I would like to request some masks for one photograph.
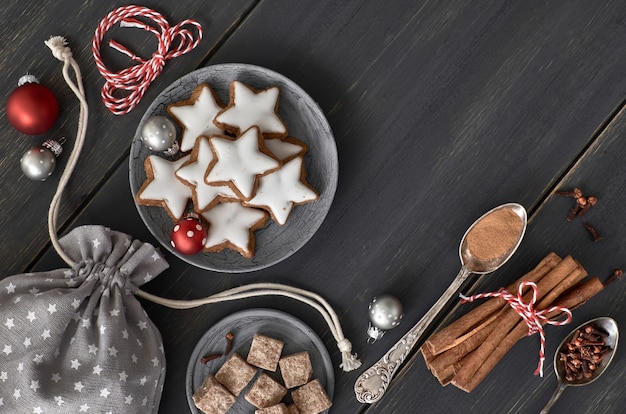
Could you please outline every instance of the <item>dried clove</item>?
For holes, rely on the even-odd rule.
[[[589,210],[589,209],[597,204],[598,200],[596,196],[585,197],[582,192],[579,188],[575,188],[572,190],[559,190],[555,192],[556,195],[574,198],[576,203],[571,207],[566,219],[571,222],[575,217],[581,217],[585,215]]]
[[[614,282],[622,279],[624,272],[620,269],[615,269],[611,276],[606,279],[603,283],[604,288],[605,287],[613,283]]]
[[[231,332],[227,332],[225,336],[226,340],[226,348],[224,353],[219,353],[207,355],[202,357],[199,361],[203,364],[209,363],[207,362],[217,359],[230,353],[233,344],[234,336]]]
[[[591,207],[596,205],[597,203],[597,197],[593,196],[586,197],[586,201],[583,207],[578,211],[576,215],[579,217],[581,217],[585,215]]]
[[[575,188],[571,191],[567,190],[557,190],[554,194],[561,196],[577,198],[582,197],[582,192],[579,188]]]
[[[591,224],[587,222],[583,222],[584,227],[588,230],[592,237],[594,242],[597,242],[601,240],[602,238],[597,231]]]
[[[606,343],[607,335],[592,325],[588,325],[584,330],[577,330],[572,338],[567,344],[568,353],[561,352],[559,360],[563,362],[565,373],[565,380],[569,382],[591,378],[597,369],[598,365],[609,353],[612,349]]]

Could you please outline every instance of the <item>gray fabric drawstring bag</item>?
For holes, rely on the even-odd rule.
[[[135,290],[167,268],[167,264],[153,246],[132,240],[129,236],[100,226],[84,226],[75,229],[59,241],[65,252],[76,264],[71,268],[12,276],[0,281],[0,401],[0,412],[13,413],[140,413],[157,412],[165,374],[165,360],[161,336],[134,294]]]

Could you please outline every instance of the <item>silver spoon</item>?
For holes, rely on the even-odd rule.
[[[601,376],[608,366],[613,358],[618,341],[619,333],[616,321],[608,317],[600,317],[587,322],[574,329],[561,343],[555,352],[554,361],[554,368],[558,383],[557,388],[541,412],[541,414],[547,414],[553,405],[561,395],[567,386],[581,386],[586,385],[594,381]],[[606,333],[605,344],[610,347],[609,353],[600,363],[590,378],[584,378],[580,380],[567,381],[566,378],[565,362],[560,359],[560,352],[567,352],[567,344],[574,336],[578,330],[583,329],[589,325],[593,325]]]
[[[413,348],[419,341],[428,327],[462,285],[470,274],[484,274],[492,272],[499,268],[511,257],[518,247],[524,235],[527,224],[527,213],[522,205],[515,203],[508,203],[499,206],[489,211],[476,220],[465,233],[459,247],[459,254],[462,266],[458,274],[444,293],[421,319],[376,363],[357,378],[354,388],[357,400],[362,403],[373,403],[381,399],[388,388],[395,373]],[[499,257],[488,260],[480,260],[472,255],[471,251],[467,247],[467,235],[482,219],[498,210],[508,209],[518,215],[522,222],[517,242],[507,251]]]

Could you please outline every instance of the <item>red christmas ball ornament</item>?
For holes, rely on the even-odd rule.
[[[6,112],[9,123],[18,131],[29,135],[39,135],[51,129],[57,120],[59,113],[59,104],[54,94],[45,86],[41,85],[35,77],[31,75],[24,75],[18,82],[18,87],[9,95],[6,105]]]
[[[171,234],[171,244],[174,249],[184,255],[192,255],[201,251],[205,244],[207,239],[207,230],[199,219],[192,215],[188,215],[177,223],[174,227]]]

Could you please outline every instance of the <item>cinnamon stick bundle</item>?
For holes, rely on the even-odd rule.
[[[427,366],[443,386],[450,383],[468,392],[474,389],[498,363],[516,342],[528,334],[528,327],[518,314],[502,298],[491,298],[432,336],[426,341],[421,350]],[[526,281],[535,282],[538,287],[536,309],[542,310],[552,306],[560,306],[572,309],[579,306],[603,289],[603,284],[595,277],[583,283],[580,282],[588,275],[585,269],[570,256],[563,259],[551,252],[532,270],[505,289],[515,295],[520,284]],[[532,292],[523,292],[523,300],[527,303],[531,298]],[[548,315],[552,318],[559,315]]]
[[[434,355],[439,354],[455,346],[459,343],[464,341],[477,332],[490,322],[489,315],[498,316],[494,313],[508,305],[502,298],[492,298],[484,302],[480,305],[440,331],[432,335],[425,343],[425,344]],[[562,259],[554,253],[550,253],[533,269],[517,280],[506,288],[509,293],[514,294],[516,293],[520,284],[525,281],[531,281],[536,283],[559,263]]]
[[[493,369],[497,364],[516,343],[523,338],[528,335],[528,326],[522,321],[515,326],[486,359],[470,380],[460,385],[455,383],[456,386],[467,392],[471,392]],[[552,306],[558,306],[567,308],[572,310],[586,302],[590,298],[599,292],[603,289],[603,285],[596,276],[576,288],[576,292],[555,302]],[[547,318],[556,318],[560,316],[559,312],[547,313]]]

